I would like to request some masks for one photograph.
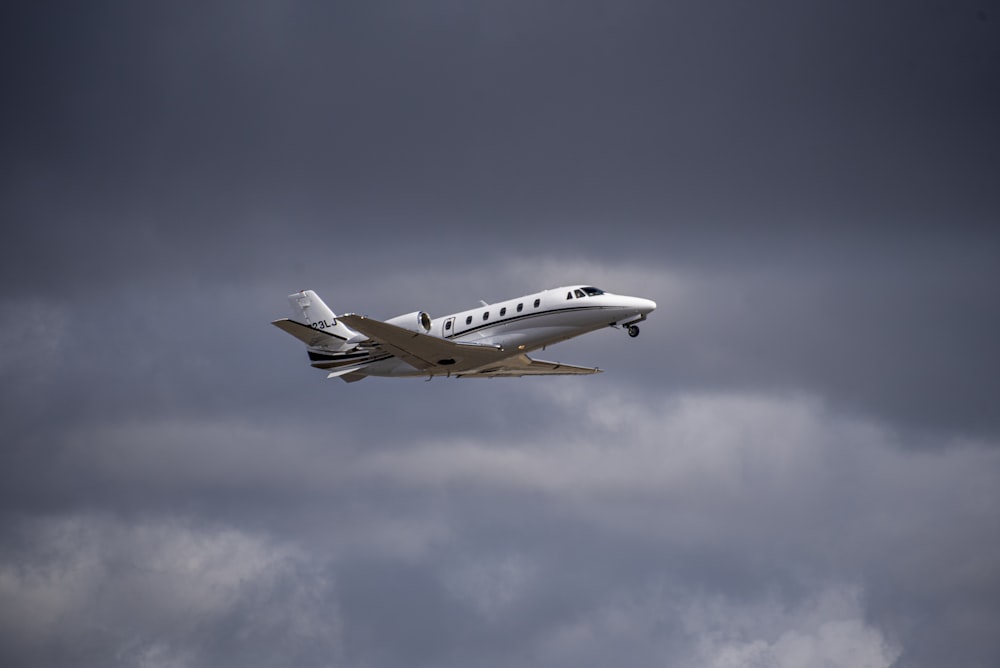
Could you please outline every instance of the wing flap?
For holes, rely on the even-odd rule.
[[[534,359],[522,354],[506,360],[496,367],[488,367],[464,373],[456,374],[464,378],[505,377],[514,377],[544,375],[589,375],[603,372],[598,368],[586,367]]]
[[[346,366],[329,372],[326,378],[330,379],[347,375],[353,374],[364,368],[365,364],[360,365]]]

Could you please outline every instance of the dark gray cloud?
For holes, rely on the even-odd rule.
[[[0,65],[9,102],[1,107],[3,242],[0,246],[0,426],[0,661],[5,665],[608,665],[994,666],[1000,654],[994,631],[1000,621],[997,377],[1000,141],[1000,5],[994,2],[705,5],[701,3],[316,6],[258,3],[143,6],[111,2],[75,7],[4,7]],[[597,377],[474,382],[368,380],[349,386],[310,372],[299,344],[266,323],[286,314],[285,294],[313,287],[336,309],[386,317],[420,308],[436,315],[576,280],[660,303],[637,341],[608,330],[549,349],[545,357],[607,368]]]

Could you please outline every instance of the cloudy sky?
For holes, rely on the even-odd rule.
[[[0,663],[6,666],[421,666],[996,667],[1000,658],[1000,4],[994,2],[413,2],[24,3],[0,9],[0,65],[4,81],[0,269]],[[545,358],[606,369],[595,377],[476,380],[368,380],[348,385],[309,368],[301,344],[267,323],[288,314],[286,294],[312,287],[335,309],[388,317],[421,308],[435,316],[576,281],[653,299],[660,305],[636,340],[609,329],[551,348]]]

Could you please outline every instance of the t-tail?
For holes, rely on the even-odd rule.
[[[334,313],[313,290],[305,290],[288,296],[292,308],[293,318],[274,321],[273,324],[305,343],[311,348],[328,351],[345,351],[356,347],[357,342],[366,338],[338,321]]]

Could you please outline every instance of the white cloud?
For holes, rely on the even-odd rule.
[[[166,520],[126,523],[104,516],[78,515],[37,521],[23,532],[28,548],[40,557],[29,564],[16,558],[0,560],[0,635],[29,647],[46,645],[59,636],[64,647],[78,647],[88,633],[106,639],[117,655],[136,665],[164,666],[185,665],[198,648],[190,644],[203,630],[233,620],[241,636],[280,639],[291,648],[303,644],[335,646],[339,631],[325,604],[333,583],[312,565],[300,549],[232,528],[195,527],[185,522]],[[80,636],[67,638],[65,628]]]
[[[529,441],[512,443],[502,435],[419,443],[408,449],[361,455],[353,474],[388,477],[403,483],[422,485],[454,483],[489,484],[571,495],[608,494],[644,494],[669,495],[693,491],[710,483],[716,494],[738,495],[749,483],[764,480],[795,485],[789,474],[816,473],[830,440],[828,419],[817,402],[805,397],[757,397],[750,395],[692,395],[675,398],[646,398],[624,392],[598,398],[579,388],[539,391],[537,396],[562,411],[552,427]],[[844,422],[837,428],[863,441],[842,443],[856,452],[880,436],[870,428]],[[876,445],[885,447],[884,436]]]
[[[900,655],[900,648],[887,640],[879,630],[865,623],[859,588],[833,585],[818,588],[814,595],[790,607],[771,597],[764,600],[735,600],[716,595],[692,595],[680,589],[651,586],[645,593],[617,600],[571,620],[542,639],[536,648],[538,665],[592,665],[619,652],[624,665],[669,665],[694,668],[799,668],[803,666],[823,666],[827,668],[888,668]]]
[[[600,397],[579,383],[524,385],[548,424],[514,439],[500,431],[475,431],[366,450],[303,438],[285,442],[286,424],[224,421],[129,423],[82,435],[78,447],[104,476],[199,493],[224,487],[294,498],[299,546],[326,560],[388,558],[431,569],[444,591],[475,614],[486,628],[503,628],[517,612],[560,597],[551,558],[572,558],[558,538],[557,523],[590,536],[582,543],[600,552],[605,541],[619,546],[624,564],[638,558],[640,573],[611,572],[616,556],[585,556],[580,574],[598,579],[596,598],[582,596],[572,615],[552,614],[538,621],[546,638],[534,647],[541,665],[597,663],[615,651],[639,647],[655,661],[696,666],[889,665],[901,649],[885,640],[877,620],[868,621],[861,591],[822,583],[878,581],[883,588],[947,605],[956,592],[989,588],[997,548],[981,536],[998,522],[1000,451],[973,445],[918,452],[899,447],[896,436],[877,424],[836,415],[813,396],[716,393],[659,396],[607,385]],[[41,575],[14,569],[12,560],[0,572],[3,594],[32,615],[2,620],[6,633],[44,635],[60,618],[82,618],[82,601],[94,598],[89,582],[109,582],[117,562],[126,564],[112,586],[104,586],[97,618],[117,621],[136,596],[158,600],[152,611],[140,610],[123,625],[144,629],[192,610],[207,619],[223,619],[250,597],[284,590],[284,603],[243,622],[245,628],[282,629],[286,619],[305,638],[320,633],[312,613],[322,605],[305,581],[314,574],[306,553],[253,534],[147,522],[128,529],[105,523],[50,523],[37,541],[57,556]],[[804,589],[803,601],[758,600],[740,590],[756,577]],[[511,541],[504,549],[482,549],[477,531],[484,528]],[[510,513],[544,510],[544,516],[523,518],[527,535],[505,526]],[[672,590],[641,597],[639,579],[658,577]],[[144,641],[131,650],[162,660],[164,650]],[[329,416],[317,416],[315,424],[299,424],[296,433],[321,432]],[[245,581],[257,582],[257,595],[244,588]],[[320,591],[333,585],[319,577]],[[685,652],[676,653],[677,632]]]
[[[697,639],[695,655],[689,664],[719,668],[797,668],[801,666],[824,666],[830,668],[888,668],[902,652],[884,637],[881,632],[865,623],[860,591],[856,588],[830,586],[804,602],[790,608],[772,600],[750,605],[728,601],[718,597],[696,601],[682,615],[688,634]]]
[[[549,427],[526,439],[512,440],[501,432],[417,442],[405,448],[356,454],[347,465],[346,476],[358,479],[384,479],[403,486],[484,485],[513,490],[531,490],[572,498],[683,498],[686,504],[707,504],[725,501],[783,506],[790,497],[810,507],[847,495],[847,502],[885,495],[881,502],[923,503],[910,496],[919,489],[924,500],[939,495],[968,495],[969,511],[982,512],[999,500],[991,482],[1000,465],[1000,452],[972,446],[918,454],[899,447],[894,434],[878,425],[829,413],[820,401],[802,394],[768,395],[705,393],[669,397],[646,396],[622,389],[599,396],[576,384],[557,388],[549,384],[532,389],[539,405],[553,417]]]

